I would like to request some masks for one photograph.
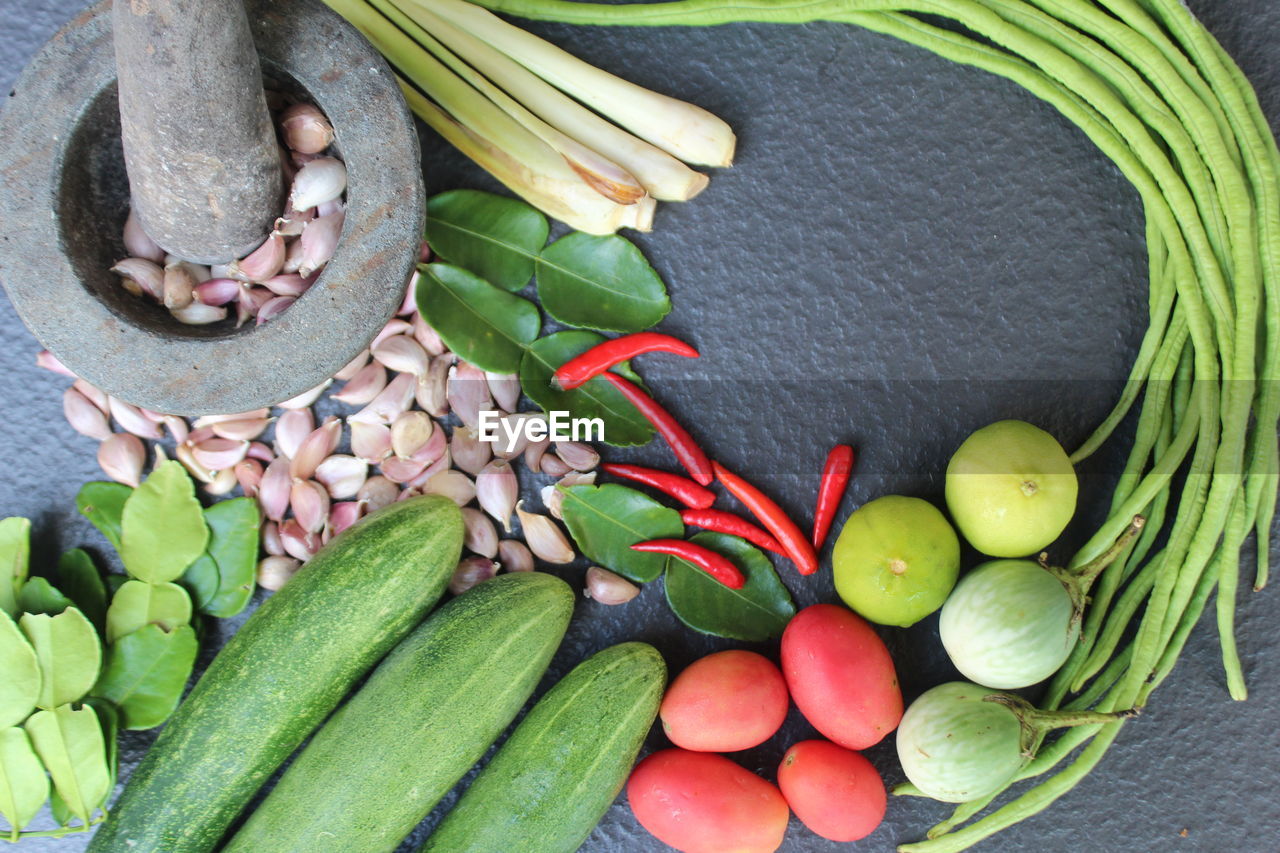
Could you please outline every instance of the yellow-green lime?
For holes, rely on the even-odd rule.
[[[833,571],[837,592],[847,605],[871,622],[908,627],[941,607],[956,582],[959,568],[959,543],[956,533],[940,511],[925,500],[902,496],[885,496],[867,503],[855,511],[844,525],[833,551]]]
[[[1021,557],[1037,553],[1056,540],[1075,512],[1078,488],[1077,476],[1064,449],[1049,433],[1021,420],[998,421],[971,434],[954,454],[948,466],[945,491],[947,506],[961,534],[980,552],[995,557]]]

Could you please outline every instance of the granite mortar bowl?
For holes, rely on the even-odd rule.
[[[336,131],[335,145],[348,170],[347,215],[337,251],[314,284],[294,305],[270,323],[233,328],[232,320],[206,326],[184,326],[158,305],[126,293],[109,269],[125,252],[121,236],[129,195],[121,142],[109,0],[103,0],[62,28],[23,72],[0,117],[0,278],[25,325],[72,372],[120,399],[160,412],[189,415],[246,411],[284,401],[322,383],[363,350],[398,307],[418,256],[425,206],[418,140],[413,122],[390,68],[355,29],[317,0],[246,0],[246,6],[268,88],[311,101],[327,114]]]

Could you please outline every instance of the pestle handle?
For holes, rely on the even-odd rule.
[[[249,253],[264,240],[284,204],[280,152],[266,104],[259,61],[242,0],[113,0],[113,22],[124,150],[134,209],[147,233],[169,253],[200,264],[225,263]]]

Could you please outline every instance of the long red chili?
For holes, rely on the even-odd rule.
[[[714,503],[716,497],[714,493],[705,487],[683,476],[647,467],[628,464],[606,463],[599,466],[607,473],[647,485],[672,497],[689,507],[695,509],[706,509]]]
[[[700,568],[713,578],[731,589],[741,589],[745,583],[745,578],[741,571],[727,558],[716,552],[692,542],[676,539],[654,539],[632,545],[631,549],[636,551],[667,554],[684,560]]]
[[[697,359],[700,354],[695,348],[676,338],[665,334],[653,332],[641,332],[607,340],[568,361],[555,372],[552,383],[564,390],[570,390],[607,371],[620,363],[639,355],[651,352],[664,352]]]
[[[821,549],[827,537],[835,515],[849,483],[855,459],[854,449],[848,445],[837,445],[828,454],[822,474],[814,517],[811,541],[815,549]]]
[[[680,515],[685,524],[711,531],[737,536],[765,549],[784,556],[787,554],[773,536],[761,528],[730,512],[706,508],[683,510]]]
[[[712,463],[715,475],[730,493],[742,503],[776,538],[802,575],[814,574],[818,568],[817,555],[812,545],[799,528],[775,502],[746,480],[731,472],[718,463]]]
[[[681,424],[655,400],[632,382],[615,373],[605,372],[603,376],[615,386],[653,425],[666,441],[682,464],[698,484],[708,486],[714,478],[711,460]]]

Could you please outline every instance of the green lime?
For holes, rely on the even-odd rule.
[[[863,505],[848,518],[834,547],[833,567],[836,590],[847,605],[871,622],[908,627],[941,607],[956,582],[959,568],[959,542],[956,534],[941,512],[931,504],[921,499],[901,496],[885,496]]]
[[[995,557],[1021,557],[1037,553],[1056,540],[1075,512],[1078,488],[1077,476],[1064,449],[1050,434],[1024,421],[1006,420],[989,425],[970,435],[951,458],[946,475],[946,503],[960,532],[980,552]]]

